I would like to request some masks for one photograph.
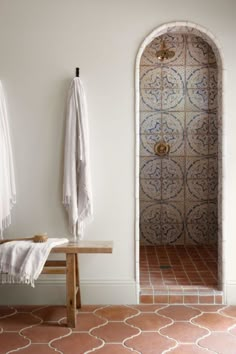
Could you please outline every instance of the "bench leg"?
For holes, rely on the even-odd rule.
[[[69,252],[66,256],[66,285],[67,291],[66,295],[67,315],[67,323],[68,327],[76,328],[76,267],[76,258],[77,258],[76,254],[69,254]]]
[[[79,265],[78,256],[76,253],[75,258],[76,274],[76,307],[79,308],[81,307],[81,303],[80,286],[79,269]]]

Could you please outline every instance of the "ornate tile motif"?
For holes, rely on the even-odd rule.
[[[140,178],[161,178],[161,160],[156,157],[151,157],[153,158],[141,158],[140,163]]]
[[[145,201],[152,200],[161,200],[161,180],[159,179],[141,179],[140,182],[140,200],[147,200]]]
[[[162,124],[161,129],[164,135],[181,135],[183,138],[184,130],[184,116],[185,118],[184,112],[162,112]]]
[[[144,244],[181,244],[216,243],[217,237],[217,207],[218,185],[218,114],[217,110],[218,100],[218,73],[216,59],[212,49],[204,39],[197,35],[197,31],[190,28],[181,26],[179,33],[172,33],[171,29],[165,34],[154,39],[146,48],[141,58],[140,75],[140,207],[141,211],[140,220],[141,238]],[[161,40],[165,40],[166,47],[175,52],[175,56],[162,62],[158,61],[155,52],[161,49]],[[156,156],[154,152],[154,144],[164,141],[170,145],[168,156]]]
[[[141,112],[140,123],[140,134],[145,134],[149,135],[160,134],[162,127],[162,113],[158,112]]]
[[[174,111],[183,111],[184,109],[184,100],[185,96],[184,93],[184,89],[178,89],[170,88],[168,89],[163,89],[162,92],[162,108],[163,110]]]

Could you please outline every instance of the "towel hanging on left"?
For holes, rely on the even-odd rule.
[[[82,239],[84,236],[84,227],[92,218],[93,211],[92,202],[92,197],[90,177],[89,152],[89,145],[88,122],[86,98],[83,86],[80,77],[75,77],[71,83],[68,95],[66,125],[65,143],[64,168],[63,193],[63,203],[68,211],[70,231],[74,236],[76,238]]]
[[[3,232],[11,223],[11,209],[16,201],[16,196],[15,179],[13,162],[11,142],[10,138],[8,121],[7,114],[6,103],[5,99],[2,85],[0,80],[0,238],[4,237],[3,236]]]

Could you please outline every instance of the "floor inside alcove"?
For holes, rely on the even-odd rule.
[[[223,302],[223,293],[218,288],[218,263],[217,248],[214,246],[194,246],[196,245],[187,246],[178,245],[154,246],[144,245],[140,247],[140,303],[167,303],[222,304]]]

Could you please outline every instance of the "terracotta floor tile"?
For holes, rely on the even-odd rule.
[[[58,325],[49,326],[47,325],[42,325],[40,326],[35,326],[31,328],[26,329],[21,332],[24,336],[32,341],[32,343],[47,343],[52,340],[61,337],[68,335],[71,332],[69,328],[65,327],[62,327]]]
[[[117,343],[121,342],[127,338],[136,335],[140,332],[139,330],[128,325],[122,322],[110,322],[105,325],[99,328],[97,328],[91,331],[91,334],[95,336],[104,340],[105,342],[110,343]]]
[[[10,315],[17,312],[16,311],[13,307],[4,306],[0,306],[0,318],[3,317]]]
[[[66,307],[64,306],[46,306],[48,307],[41,308],[33,312],[36,315],[46,322],[51,321],[58,321],[64,317],[66,317]]]
[[[104,305],[82,305],[82,307],[78,309],[78,312],[92,312],[96,310],[97,309],[104,307]]]
[[[86,351],[91,350],[97,348],[101,346],[103,342],[86,333],[73,333],[68,337],[64,337],[66,338],[59,339],[51,343],[51,346],[56,349],[57,349],[66,354],[84,354]]]
[[[31,344],[29,347],[21,349],[15,353],[24,354],[54,354],[56,353],[55,350],[49,347],[48,344]]]
[[[232,326],[236,323],[236,319],[233,319],[222,315],[217,313],[204,313],[197,318],[192,320],[193,323],[199,324],[199,325],[207,328],[211,331],[226,331]]]
[[[0,327],[2,327],[4,331],[17,331],[35,324],[39,324],[40,322],[40,320],[35,318],[29,313],[17,313],[14,315],[9,317],[1,318],[0,321]]]
[[[101,348],[99,349],[94,351],[93,353],[100,354],[129,354],[134,353],[132,354],[138,353],[138,352],[125,348],[123,345],[119,344],[106,344]]]
[[[73,328],[73,331],[88,331],[92,328],[99,326],[106,323],[108,321],[105,319],[101,318],[97,316],[93,313],[78,313],[77,316],[77,323],[75,328]],[[65,325],[67,324],[67,320],[66,319],[62,321]]]
[[[163,305],[151,304],[143,304],[138,305],[134,305],[131,307],[140,310],[138,311],[145,312],[155,312],[155,311],[160,309],[163,308]]]
[[[236,306],[229,306],[224,308],[219,312],[222,314],[226,314],[228,316],[232,317],[236,319]]]
[[[168,327],[164,328],[160,330],[160,333],[174,339],[179,342],[184,343],[195,343],[196,340],[201,337],[209,333],[206,329],[201,328],[188,322],[176,322],[174,323]]]
[[[209,336],[200,340],[198,344],[203,347],[204,347],[221,354],[235,354],[236,350],[236,337],[228,333],[216,332],[218,333],[213,333]]]
[[[108,320],[115,321],[122,321],[129,317],[137,314],[139,312],[133,308],[126,306],[109,306],[104,308],[103,308],[95,311],[96,315]]]
[[[169,354],[215,354],[215,352],[204,349],[195,344],[179,344],[178,347],[171,350],[170,350]]]
[[[173,340],[162,336],[158,333],[156,332],[144,332],[140,334],[140,335],[128,340],[123,343],[128,347],[133,349],[143,354],[161,354],[166,350],[175,346],[176,344],[177,343]]]
[[[142,313],[132,318],[127,320],[126,323],[131,324],[131,325],[136,327],[143,331],[156,331],[163,327],[172,322],[171,320],[161,316],[155,313]]]
[[[217,311],[225,308],[225,305],[198,305],[192,304],[191,307],[199,310],[202,312],[217,312]]]
[[[18,311],[16,312],[31,312],[35,310],[39,309],[39,306],[35,305],[19,305],[15,306],[16,305],[12,306]]]
[[[158,311],[158,313],[168,317],[174,320],[175,321],[185,321],[189,320],[195,316],[201,313],[200,311],[193,309],[184,305],[174,306],[175,305],[171,305],[167,307]]]
[[[17,333],[0,333],[0,354],[5,354],[9,351],[12,350],[16,350],[17,348],[21,348],[28,345],[30,342],[29,340],[25,339]]]

